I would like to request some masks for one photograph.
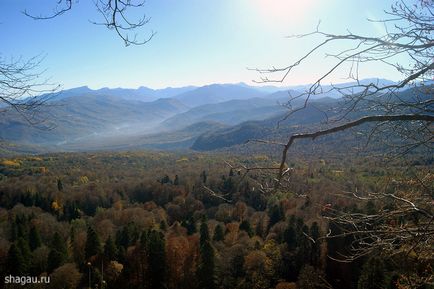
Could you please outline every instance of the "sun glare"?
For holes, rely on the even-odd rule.
[[[307,15],[315,2],[314,0],[254,0],[251,2],[253,2],[259,13],[265,19],[270,22],[274,22],[278,24],[285,22],[290,22],[294,23],[307,16]]]

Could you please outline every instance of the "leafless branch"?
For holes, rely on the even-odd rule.
[[[145,1],[143,0],[93,0],[95,6],[97,10],[102,17],[104,21],[90,21],[91,23],[104,26],[109,29],[115,31],[118,36],[122,39],[126,46],[131,45],[142,45],[148,43],[153,38],[156,33],[152,31],[149,35],[140,39],[136,30],[141,28],[149,23],[150,19],[143,13],[141,17],[133,19],[130,17],[128,13],[130,9],[139,9],[144,7]],[[51,14],[45,15],[35,15],[25,10],[23,13],[27,16],[35,20],[47,20],[55,18],[73,9],[73,0],[57,0],[56,6],[53,10]]]

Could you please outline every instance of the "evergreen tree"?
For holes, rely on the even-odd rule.
[[[164,235],[156,230],[152,230],[149,234],[148,252],[148,277],[150,280],[150,284],[152,289],[159,289],[166,288],[165,284],[166,276],[166,265],[165,244]]]
[[[269,228],[270,228],[274,225],[280,221],[284,220],[284,214],[282,209],[280,205],[278,204],[276,204],[270,207],[268,214],[270,219],[269,224]]]
[[[63,184],[61,180],[62,179],[57,179],[57,187],[59,192],[63,191]]]
[[[39,232],[35,226],[32,226],[29,233],[29,246],[32,252],[33,251],[42,245],[41,240]]]
[[[242,253],[240,252],[239,251],[230,261],[231,275],[235,278],[241,278],[245,276],[244,261],[244,257]]]
[[[200,176],[202,183],[206,183],[207,179],[207,175],[205,170],[203,170],[201,174],[200,175]]]
[[[384,264],[381,259],[377,257],[373,257],[366,262],[363,266],[359,279],[357,289],[382,289],[386,288],[385,275],[385,268]]]
[[[97,234],[94,229],[90,226],[88,226],[87,233],[87,237],[85,247],[85,258],[88,259],[93,256],[98,254],[101,253],[101,245],[100,240]]]
[[[254,234],[250,224],[247,220],[245,220],[240,224],[239,229],[244,231],[248,233],[249,237],[252,237],[253,235]]]
[[[284,240],[287,245],[288,249],[289,250],[291,251],[295,249],[297,244],[296,241],[296,232],[294,228],[290,222],[284,232],[284,237],[283,235]]]
[[[168,226],[166,220],[162,219],[164,220],[161,220],[159,226],[161,231],[166,231]]]
[[[198,280],[199,288],[204,289],[212,289],[216,288],[215,275],[215,259],[214,250],[212,246],[211,246],[208,227],[206,222],[203,221],[200,228],[200,260],[199,265],[197,271],[197,276]]]
[[[23,258],[19,249],[15,243],[13,243],[10,247],[8,253],[6,263],[6,269],[8,273],[16,276],[24,274],[27,270],[25,262]]]
[[[167,175],[166,175],[161,179],[160,183],[163,184],[171,183],[170,177]]]
[[[47,269],[48,273],[50,273],[54,271],[57,268],[64,264],[65,260],[64,256],[58,251],[54,249],[51,249],[48,256]]]
[[[63,239],[57,231],[53,236],[53,238],[51,244],[51,248],[56,250],[58,251],[66,257],[67,257],[67,249],[65,241]]]
[[[63,220],[69,221],[80,218],[81,217],[79,208],[77,206],[76,202],[67,201],[64,206],[64,210]]]
[[[222,227],[219,223],[215,228],[213,238],[214,241],[223,241],[224,239],[224,232]]]
[[[51,243],[51,247],[48,258],[47,269],[49,273],[50,273],[60,266],[64,264],[68,256],[67,255],[67,251],[65,243],[58,232],[56,232],[53,236],[52,242]]]
[[[116,259],[118,252],[114,241],[110,235],[106,241],[104,248],[104,256],[105,260],[109,261],[113,261],[116,260]]]
[[[320,232],[319,227],[317,222],[313,222],[310,229],[310,235],[315,242],[316,243],[310,243],[311,245],[311,259],[310,261],[312,265],[316,267],[319,265],[321,250],[318,241],[319,236],[320,238]]]
[[[200,227],[200,247],[202,247],[205,243],[210,241],[210,238],[208,226],[205,220],[203,220]]]
[[[223,182],[223,183],[221,188],[222,192],[232,195],[233,194],[236,192],[236,186],[235,182],[232,177],[226,178],[224,175]]]
[[[175,178],[173,184],[177,186],[178,184],[179,186],[179,179],[178,175],[175,175]]]
[[[196,233],[197,229],[196,228],[196,224],[193,218],[194,217],[189,217],[187,220],[183,220],[181,223],[181,225],[187,229],[187,233],[188,235],[192,235],[192,234]]]
[[[27,236],[27,228],[28,230],[26,217],[22,215],[16,215],[14,219],[11,224],[11,239],[9,239],[13,242],[19,239],[20,238],[26,238]]]
[[[255,234],[260,237],[263,238],[264,232],[263,227],[264,223],[263,225],[263,219],[260,219],[257,223],[255,229]]]
[[[231,167],[229,174],[230,177],[233,177],[234,175],[233,169]]]
[[[19,238],[17,241],[17,247],[20,251],[23,259],[25,269],[28,269],[31,261],[31,251],[29,246],[29,242],[23,238]]]

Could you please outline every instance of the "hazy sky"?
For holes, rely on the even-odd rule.
[[[75,6],[73,10],[53,20],[35,21],[23,15],[21,11],[25,9],[36,14],[49,14],[58,0],[0,0],[0,52],[2,58],[20,57],[27,58],[40,54],[47,56],[41,66],[47,69],[46,75],[51,77],[52,81],[62,83],[65,88],[87,85],[93,88],[108,87],[132,87],[145,86],[156,88],[169,86],[202,85],[210,83],[229,83],[244,82],[251,84],[251,80],[258,80],[260,76],[247,68],[261,68],[285,66],[299,57],[317,42],[319,38],[287,39],[288,35],[304,33],[314,30],[320,19],[322,30],[345,34],[346,29],[358,34],[378,35],[385,31],[381,24],[368,22],[367,18],[384,18],[383,10],[389,8],[392,1],[384,0],[204,0],[148,0],[140,12],[144,12],[153,19],[140,31],[146,35],[153,31],[157,32],[153,40],[144,46],[125,46],[115,33],[103,27],[90,24],[89,20],[101,20],[91,0],[73,1]],[[320,53],[295,71],[282,85],[302,84],[312,82],[335,61]],[[361,69],[361,77],[377,77],[396,79],[400,75],[388,69],[378,76],[378,68],[371,66]],[[334,52],[346,46],[330,47],[329,52]],[[333,80],[343,82],[343,74]]]

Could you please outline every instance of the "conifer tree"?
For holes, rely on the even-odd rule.
[[[65,243],[58,232],[56,232],[53,236],[52,242],[51,243],[51,247],[48,258],[47,269],[49,273],[50,273],[60,266],[64,264],[68,256],[67,255],[67,251]]]
[[[88,226],[86,243],[85,246],[85,258],[88,259],[93,256],[98,254],[101,253],[101,245],[100,240],[97,234],[94,229],[90,226]]]
[[[373,257],[366,262],[363,266],[359,279],[357,289],[382,289],[386,288],[385,275],[385,268],[384,264],[381,259],[377,257]]]
[[[167,267],[166,265],[165,242],[163,233],[153,230],[149,233],[148,254],[148,276],[150,280],[150,284],[152,289],[159,289],[166,288],[165,284]]]
[[[25,273],[27,269],[23,258],[19,249],[15,243],[13,243],[10,247],[8,253],[6,263],[6,269],[10,274],[15,275],[21,275]]]
[[[208,226],[206,222],[206,220],[202,220],[202,222],[200,228],[200,247],[202,247],[205,243],[210,241],[210,238]]]
[[[288,250],[292,251],[293,250],[296,248],[296,232],[292,224],[290,222],[284,232],[284,237],[283,235],[284,240],[288,247]]]
[[[263,225],[263,219],[260,219],[257,223],[255,229],[255,234],[260,237],[263,238],[264,232],[263,227],[264,223]]]
[[[214,241],[223,241],[224,239],[224,234],[222,226],[219,223],[215,228],[213,238]]]
[[[206,183],[207,179],[207,175],[205,170],[203,170],[201,174],[200,175],[200,176],[202,183]]]
[[[160,222],[159,227],[161,231],[166,231],[168,226],[166,220],[162,219]]]
[[[112,237],[110,235],[106,241],[104,248],[104,256],[105,260],[109,261],[113,261],[116,260],[116,259],[118,252],[114,241]]]
[[[61,180],[62,179],[57,179],[57,187],[59,192],[63,191],[63,184]]]
[[[29,268],[31,260],[31,252],[28,241],[21,237],[17,241],[17,248],[20,250],[22,258],[23,258],[24,266],[26,270]]]
[[[61,253],[66,257],[67,257],[67,249],[65,241],[63,239],[57,231],[53,236],[53,238],[51,244],[51,248],[55,249]]]
[[[32,226],[29,233],[29,246],[31,250],[32,251],[41,246],[41,238],[39,232],[35,226]]]
[[[197,232],[196,225],[195,221],[194,221],[193,217],[189,217],[187,220],[183,220],[181,223],[181,225],[187,229],[187,234],[190,235],[191,235]]]
[[[270,228],[274,225],[280,221],[284,220],[284,214],[282,209],[280,205],[278,204],[274,204],[269,210],[268,214],[270,218],[269,224],[269,228]]]
[[[239,229],[244,231],[248,233],[249,237],[252,237],[253,235],[253,231],[250,224],[247,220],[243,220],[245,221],[242,221],[239,227]]]
[[[179,179],[178,175],[175,175],[175,178],[173,184],[177,186],[178,184],[179,186]]]
[[[310,235],[313,240],[315,240],[315,243],[310,243],[311,245],[311,259],[310,261],[312,265],[316,267],[319,265],[321,250],[318,242],[317,241],[320,236],[320,230],[317,222],[313,222],[310,229]]]
[[[9,239],[13,242],[19,239],[20,238],[26,238],[27,232],[26,220],[24,216],[16,215],[11,224],[11,239]]]
[[[199,288],[204,289],[212,289],[216,288],[215,275],[215,255],[213,247],[211,246],[208,227],[206,222],[203,220],[200,229],[200,262],[197,271],[197,276],[198,280]]]

